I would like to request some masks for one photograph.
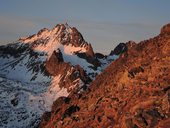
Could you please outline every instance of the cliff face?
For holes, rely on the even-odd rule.
[[[63,97],[54,102],[51,113],[45,114],[44,115],[41,122],[41,127],[50,128],[50,127],[69,128],[92,128],[101,127],[106,128],[110,127],[117,128],[170,128],[170,36],[169,27],[165,26],[161,30],[161,34],[156,37],[143,41],[138,44],[132,42],[126,43],[127,50],[115,61],[109,66],[99,75],[95,79],[87,90],[87,91],[77,94],[70,94],[68,98]]]
[[[62,89],[62,87],[66,88],[70,93],[76,87],[81,89],[82,88],[91,82],[91,80],[86,73],[83,68],[79,65],[73,66],[68,63],[64,62],[62,54],[59,49],[58,51],[54,51],[49,59],[48,61],[47,59],[46,65],[45,67],[48,73],[54,77],[59,75],[62,74],[61,79],[59,83],[59,84]]]

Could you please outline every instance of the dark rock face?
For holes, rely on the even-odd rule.
[[[19,99],[15,98],[11,100],[11,103],[14,107],[18,105],[18,100]]]
[[[63,61],[62,53],[59,50],[57,53],[55,50],[49,59],[46,63],[46,69],[50,75],[55,76],[61,74],[62,74],[62,77],[59,84],[61,86],[59,87],[64,87],[68,89],[68,92],[72,91],[72,88],[70,91],[70,86],[75,85],[79,86],[79,81],[76,82],[78,83],[73,83],[77,80],[80,79],[83,83],[85,85],[90,83],[91,81],[91,79],[87,75],[82,67],[78,65],[74,66],[71,66],[70,64]],[[70,74],[68,76],[66,71],[69,71]]]
[[[67,118],[65,117],[69,117],[74,113],[80,110],[80,107],[76,105],[74,106],[75,105],[71,106],[67,109],[65,111],[62,117],[62,119]]]
[[[8,44],[10,45],[8,45],[0,46],[0,55],[3,55],[1,56],[5,55],[9,55],[15,57],[15,58],[20,56],[21,53],[22,55],[22,53],[30,50],[30,48],[28,44],[23,44],[21,45],[20,43],[16,43],[13,45]]]
[[[90,43],[87,47],[87,54],[86,52],[87,56],[88,56],[92,58],[94,58],[94,54],[93,49]]]
[[[53,75],[54,76],[61,73],[62,71],[63,73],[65,69],[66,71],[69,67],[69,64],[68,64],[64,62],[63,61],[62,53],[59,51],[57,53],[55,50],[49,59],[46,63],[46,68],[49,74]]]
[[[169,39],[170,41],[170,36],[165,33],[151,39],[143,41],[138,44],[131,42],[127,43],[128,50],[109,66],[93,81],[87,91],[80,94],[71,94],[70,97],[69,104],[63,102],[57,106],[53,106],[52,115],[50,121],[44,126],[45,128],[52,127],[69,128],[79,127],[84,128],[88,127],[91,128],[95,127],[130,128],[169,128],[170,120],[170,91],[169,87],[170,83],[170,46]],[[78,106],[80,109],[69,114],[61,119],[61,115],[65,114],[68,109],[73,107]]]
[[[85,84],[89,84],[91,81],[91,80],[87,75],[85,71],[84,72],[83,68],[78,65],[75,66],[74,77],[80,77],[80,78]]]
[[[83,37],[79,31],[74,27],[72,29],[72,39],[70,39],[70,42],[72,42],[74,46],[78,46],[86,44],[85,43],[85,41]]]
[[[129,70],[129,72],[128,72],[130,77],[133,77],[131,78],[135,77],[135,75],[141,72],[142,72],[143,74],[144,70],[140,65],[139,67],[135,67]]]
[[[104,55],[100,53],[95,53],[95,57],[98,59],[102,59],[105,58],[105,55]]]
[[[51,119],[49,117],[51,116],[51,112],[45,112],[42,116],[42,120],[43,118],[42,122],[39,127],[44,127],[42,126],[46,125],[46,123]]]
[[[62,54],[60,50],[58,48],[58,52],[56,51],[53,52],[52,57],[57,57],[55,59],[57,64],[58,63],[64,62]]]
[[[85,53],[76,53],[77,56],[86,60],[88,60],[86,61],[94,65],[93,67],[90,67],[96,70],[97,68],[97,67],[101,66],[100,62],[98,61],[99,60],[94,57],[89,56]]]
[[[126,50],[127,52],[127,47],[125,43],[121,43],[112,51],[111,51],[110,55],[119,55],[125,52]]]

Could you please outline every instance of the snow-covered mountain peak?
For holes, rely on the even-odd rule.
[[[2,56],[0,66],[1,66],[0,71],[0,75],[8,77],[10,79],[18,80],[24,82],[28,82],[30,81],[35,83],[36,82],[49,82],[48,75],[44,75],[42,74],[46,74],[46,69],[45,67],[46,63],[51,57],[55,52],[59,51],[62,56],[63,60],[63,62],[68,63],[72,66],[80,65],[86,72],[88,74],[93,74],[97,72],[96,70],[99,64],[98,60],[96,60],[94,54],[92,46],[86,42],[81,34],[76,28],[72,27],[71,27],[67,24],[59,24],[54,27],[54,28],[50,30],[46,28],[44,28],[37,32],[38,33],[25,38],[21,38],[15,43],[9,44],[5,46],[0,47],[0,57]],[[41,76],[41,75],[46,76],[47,76],[47,80]],[[24,72],[27,76],[27,79],[23,74]],[[20,74],[19,72],[18,70],[20,70]],[[8,58],[6,57],[9,56]],[[16,74],[18,75],[13,75]]]
[[[65,54],[85,53],[86,53],[90,55],[93,55],[93,50],[91,47],[91,45],[86,42],[81,34],[75,27],[70,27],[67,23],[65,24],[59,24],[50,30],[46,28],[41,29],[38,33],[28,37],[19,39],[19,42],[30,44],[31,48],[34,50],[47,53],[50,57],[54,50],[60,49],[60,50],[65,52]]]

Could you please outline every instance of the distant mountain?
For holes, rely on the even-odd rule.
[[[22,38],[15,42],[7,45],[0,46],[0,105],[1,110],[0,113],[0,127],[16,128],[33,127],[37,127],[40,121],[41,115],[46,111],[50,111],[53,102],[59,97],[65,97],[73,93],[79,93],[86,89],[89,86],[90,82],[94,80],[96,76],[102,72],[112,61],[118,58],[120,54],[124,52],[125,44],[119,48],[120,52],[113,52],[109,55],[103,55],[100,53],[94,53],[92,46],[86,42],[80,32],[75,28],[71,27],[67,24],[57,24],[53,29],[49,30],[45,28],[39,31],[38,33],[28,37]]]
[[[123,44],[118,45],[124,49],[119,50],[124,52],[117,60],[113,62],[100,74],[96,78],[90,85],[88,89],[82,93],[76,94],[71,94],[67,97],[62,97],[57,100],[53,103],[52,110],[51,112],[47,112],[43,115],[41,123],[41,128],[50,128],[54,127],[65,128],[130,128],[170,128],[170,23],[161,29],[161,33],[157,36],[148,40],[143,41],[138,44],[134,42],[129,42],[125,45],[125,49]],[[119,53],[118,48],[111,52],[111,56],[114,53]]]

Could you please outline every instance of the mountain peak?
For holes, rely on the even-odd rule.
[[[71,34],[72,32],[72,27],[71,27],[66,23],[59,23],[61,24],[57,24],[54,28],[52,28],[51,32],[52,30],[55,34],[56,31],[56,33],[60,32],[64,32],[64,31]],[[59,30],[60,30],[60,31],[59,32]]]
[[[38,33],[28,37],[19,39],[19,42],[26,43],[30,44],[30,45],[34,50],[41,51],[45,52],[51,55],[53,52],[53,51],[58,49],[58,48],[62,51],[66,50],[65,51],[65,52],[70,54],[81,53],[86,53],[90,55],[90,56],[94,55],[93,49],[92,49],[91,45],[86,42],[81,34],[75,27],[71,27],[66,23],[62,24],[58,24],[53,28],[50,30],[46,28],[41,29]]]

